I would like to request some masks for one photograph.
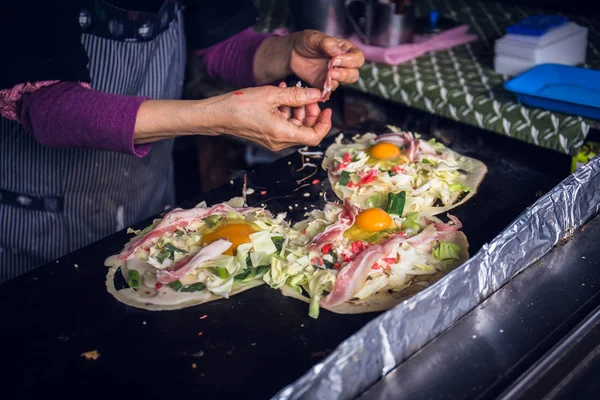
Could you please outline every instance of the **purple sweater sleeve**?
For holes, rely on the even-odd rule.
[[[137,113],[141,103],[147,98],[115,95],[87,89],[75,82],[61,82],[24,95],[21,99],[19,114],[22,124],[34,137],[38,142],[47,147],[64,148],[90,148],[131,154],[141,158],[147,154],[151,145],[134,145],[134,132]]]
[[[195,54],[201,57],[201,62],[210,77],[214,79],[221,79],[241,87],[256,86],[253,68],[255,53],[264,40],[272,35],[257,32],[249,28],[222,42],[208,48],[200,50],[196,50]]]

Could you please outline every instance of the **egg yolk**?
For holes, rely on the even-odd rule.
[[[359,228],[364,231],[371,232],[378,232],[382,230],[386,229],[392,226],[393,221],[389,214],[383,210],[379,208],[371,208],[360,212],[356,218],[355,225]]]
[[[256,232],[250,225],[243,223],[231,223],[220,226],[203,237],[203,244],[209,244],[221,239],[227,240],[233,244],[224,254],[233,256],[239,245],[250,242],[249,234],[250,235]]]
[[[370,147],[369,154],[373,157],[380,160],[387,160],[397,158],[402,155],[401,150],[396,146],[390,143],[381,142],[383,143],[378,143]]]

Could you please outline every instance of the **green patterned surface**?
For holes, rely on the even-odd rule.
[[[471,31],[478,35],[478,41],[443,51],[431,52],[411,61],[393,67],[381,64],[368,63],[362,68],[359,81],[351,87],[357,90],[475,126],[568,154],[574,154],[583,144],[592,121],[578,117],[520,105],[513,94],[503,89],[503,84],[509,77],[493,72],[493,41],[504,34],[505,28],[529,15],[544,12],[537,10],[493,2],[477,2],[469,0],[428,0],[417,2],[417,15],[426,15],[429,10],[434,8],[444,15],[471,26]],[[258,2],[264,16],[260,29],[267,31],[286,24],[287,14],[286,1],[262,0]],[[600,69],[600,43],[599,22],[580,17],[570,17],[571,20],[589,28],[587,63],[584,67]]]

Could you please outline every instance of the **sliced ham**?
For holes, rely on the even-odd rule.
[[[414,246],[424,246],[451,233],[458,231],[462,226],[462,224],[458,218],[449,214],[448,217],[454,224],[445,224],[441,222],[435,222],[426,218],[424,219],[428,224],[426,228],[419,234],[410,238],[406,242]]]
[[[329,100],[332,89],[332,79],[330,75],[331,70],[333,69],[332,65],[332,61],[331,59],[328,63],[328,69],[323,87],[320,101],[323,102]]]
[[[333,289],[329,294],[320,301],[320,304],[325,307],[331,307],[339,305],[351,299],[355,293],[357,293],[364,284],[374,263],[384,257],[383,248],[379,245],[374,245],[369,247],[362,252],[357,257],[342,268],[337,276]]]
[[[348,229],[353,225],[356,217],[358,215],[359,209],[350,203],[349,199],[346,199],[344,203],[344,209],[338,216],[338,221],[328,226],[325,230],[314,237],[312,241],[308,246],[308,250],[315,250],[320,248],[325,245],[333,242]]]
[[[234,208],[225,204],[218,204],[209,208],[202,208],[200,207],[187,210],[179,209],[175,209],[164,215],[163,219],[155,228],[139,239],[125,247],[119,256],[119,261],[124,261],[135,254],[136,251],[141,248],[147,249],[158,242],[159,239],[165,234],[187,226],[196,221],[207,217],[211,215],[221,215],[233,211],[243,214],[260,210],[259,208]]]
[[[162,284],[168,284],[184,278],[195,269],[204,263],[215,259],[221,255],[231,247],[232,243],[226,240],[220,239],[204,247],[197,253],[186,263],[180,268],[173,270],[162,270],[157,272],[157,281]]]
[[[421,140],[419,142],[419,148],[424,155],[430,156],[435,158],[439,158],[440,157],[436,152],[434,148],[428,142]]]

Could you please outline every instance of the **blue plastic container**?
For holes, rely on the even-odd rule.
[[[568,22],[568,17],[556,16],[533,15],[528,17],[521,21],[506,28],[507,33],[532,36],[541,36],[551,30],[563,25]]]
[[[506,82],[504,88],[517,94],[518,101],[531,106],[600,120],[600,71],[570,66],[555,64],[540,64]]]

